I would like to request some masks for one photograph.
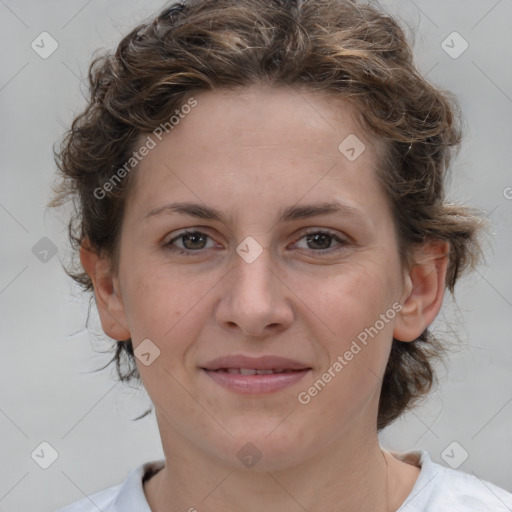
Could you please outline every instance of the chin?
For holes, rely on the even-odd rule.
[[[297,431],[292,432],[283,425],[276,428],[278,422],[274,421],[265,423],[261,421],[259,425],[252,425],[248,428],[249,423],[243,423],[237,431],[229,430],[233,437],[228,439],[224,438],[220,450],[215,450],[216,456],[223,459],[226,464],[239,470],[245,467],[249,470],[254,472],[275,471],[290,468],[300,463],[308,455],[307,442],[304,435]]]

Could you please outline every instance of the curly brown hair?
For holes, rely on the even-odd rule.
[[[455,283],[463,272],[475,267],[483,253],[478,238],[484,220],[477,210],[445,202],[445,182],[450,162],[462,139],[461,118],[459,106],[453,95],[431,85],[417,70],[403,30],[392,16],[370,2],[343,0],[190,0],[165,7],[155,18],[134,28],[119,44],[116,51],[95,57],[89,67],[90,98],[84,111],[74,119],[55,156],[60,176],[50,206],[57,206],[72,198],[75,211],[69,223],[69,237],[76,256],[82,244],[109,256],[115,270],[119,256],[117,252],[124,205],[135,170],[107,190],[104,184],[130,159],[140,137],[167,123],[170,117],[183,106],[192,91],[241,88],[256,84],[304,87],[351,101],[357,108],[361,124],[384,143],[386,153],[379,165],[378,176],[391,204],[403,264],[411,268],[413,248],[431,238],[449,241],[450,247],[446,286],[453,295]],[[381,390],[377,429],[383,429],[429,392],[435,379],[434,360],[444,353],[444,346],[427,328],[415,342],[401,342],[394,339]],[[116,340],[113,348],[118,376],[121,381],[140,380],[131,340]],[[93,292],[91,279],[77,263],[65,271],[89,292]]]

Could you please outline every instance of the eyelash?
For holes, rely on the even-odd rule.
[[[198,255],[206,249],[191,250],[181,249],[171,245],[176,241],[182,239],[184,236],[193,234],[198,235],[204,235],[210,239],[212,238],[205,233],[197,230],[185,230],[177,235],[164,245],[164,248],[172,252],[186,256],[193,256],[197,253]],[[307,237],[308,236],[318,234],[327,235],[340,244],[340,247],[321,250],[308,249],[314,253],[329,254],[339,252],[349,244],[348,240],[341,238],[329,230],[313,230],[303,234],[295,243]]]

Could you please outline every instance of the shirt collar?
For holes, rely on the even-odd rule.
[[[136,510],[139,512],[152,512],[147,501],[144,491],[143,480],[145,476],[149,477],[161,469],[165,466],[165,459],[147,462],[137,467],[131,471],[126,479],[121,486],[117,495],[111,507],[112,512],[131,510]]]

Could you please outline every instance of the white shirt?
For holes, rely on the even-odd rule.
[[[450,469],[432,461],[427,451],[421,450],[401,454],[392,452],[396,458],[419,466],[421,470],[413,489],[397,512],[512,512],[512,494],[497,486],[461,471]],[[56,511],[59,512],[126,512],[152,512],[145,497],[143,486],[143,477],[164,467],[165,460],[156,460],[141,465],[132,470],[124,482],[92,494]]]

